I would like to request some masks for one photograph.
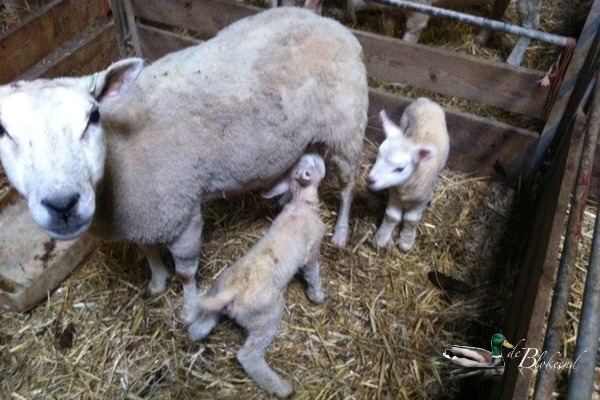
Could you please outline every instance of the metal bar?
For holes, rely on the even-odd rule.
[[[573,267],[576,260],[581,234],[581,226],[585,209],[594,160],[596,145],[598,138],[598,123],[600,119],[600,86],[597,80],[593,97],[591,114],[586,125],[583,147],[578,169],[577,178],[571,202],[571,207],[564,240],[563,249],[559,265],[545,337],[543,362],[547,363],[559,352],[564,333],[567,309],[573,274]],[[538,373],[533,400],[544,400],[552,398],[556,377],[554,368],[541,368]]]
[[[577,46],[560,88],[556,101],[551,110],[547,121],[539,141],[524,170],[524,187],[529,188],[533,186],[539,171],[552,143],[558,143],[568,130],[574,119],[575,111],[583,99],[591,79],[597,68],[600,51],[600,1],[594,1],[583,31],[578,40]]]
[[[594,232],[585,285],[580,319],[574,356],[574,362],[568,386],[568,400],[583,400],[591,399],[594,388],[595,371],[599,346],[600,332],[599,316],[600,312],[600,208],[597,208]],[[595,101],[593,110],[588,123],[591,129],[596,131],[600,130],[600,112],[596,109],[600,108],[600,102]],[[600,86],[597,82],[594,98],[600,97]]]
[[[558,46],[564,47],[567,43],[567,38],[562,36],[543,32],[532,29],[524,28],[520,26],[482,17],[472,15],[428,5],[402,0],[363,0],[368,3],[377,3],[392,6],[406,10],[417,12],[433,16],[455,20],[460,22],[483,27],[490,29],[533,39],[549,43]]]

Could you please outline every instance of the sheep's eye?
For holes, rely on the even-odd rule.
[[[94,109],[90,114],[89,119],[89,123],[92,124],[96,124],[98,123],[100,118],[100,114],[98,109]]]
[[[399,167],[395,169],[394,172],[399,173],[404,172],[402,171],[406,168],[402,167]]]
[[[4,126],[0,124],[0,139],[4,138],[2,137],[8,137],[6,138],[12,139],[10,135],[9,135],[7,131],[4,127]]]

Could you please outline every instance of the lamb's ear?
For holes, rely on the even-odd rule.
[[[402,135],[403,133],[399,126],[394,123],[388,116],[385,110],[382,109],[379,114],[380,119],[386,138],[395,137]]]
[[[128,58],[114,63],[105,70],[97,73],[91,76],[88,86],[88,91],[100,102],[112,97],[116,96],[125,91],[138,76],[143,67],[143,60],[140,58]]]
[[[290,186],[289,177],[287,176],[275,184],[270,190],[263,192],[261,196],[266,199],[269,199],[286,193],[290,191]]]
[[[413,148],[412,154],[412,159],[414,164],[417,164],[423,161],[430,159],[436,155],[438,151],[434,147],[426,145],[418,145]]]

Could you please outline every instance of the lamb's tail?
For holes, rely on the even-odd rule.
[[[236,292],[232,290],[223,290],[213,296],[205,296],[200,299],[200,304],[201,308],[207,311],[219,311],[228,305],[234,300],[236,296]]]

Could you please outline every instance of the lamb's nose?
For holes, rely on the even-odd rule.
[[[80,198],[80,193],[75,193],[66,196],[56,197],[43,199],[41,202],[45,207],[54,213],[61,218],[66,219],[70,216],[73,210],[76,206]]]
[[[367,180],[367,184],[369,187],[375,184],[375,182],[376,182],[374,178],[370,177],[368,177]]]

